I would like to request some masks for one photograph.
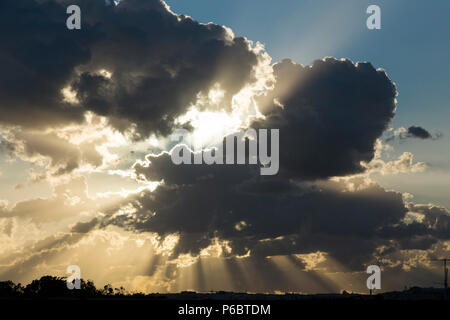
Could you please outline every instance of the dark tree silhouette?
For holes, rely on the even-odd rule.
[[[118,288],[114,288],[109,284],[105,286],[103,290],[97,290],[93,281],[81,279],[81,284],[80,289],[69,290],[67,287],[67,277],[42,276],[40,279],[34,280],[29,284],[24,287],[20,283],[16,284],[11,281],[0,281],[0,298],[22,297],[33,298],[65,297],[82,297],[109,296],[123,296],[128,294],[123,287]]]
[[[24,291],[24,289],[20,283],[16,285],[11,281],[2,281],[4,282],[0,282],[0,297],[17,297],[23,295]]]

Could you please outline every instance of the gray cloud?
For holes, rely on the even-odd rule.
[[[76,66],[88,62],[90,58],[89,46],[92,42],[92,28],[86,27],[78,33],[70,33],[64,28],[66,16],[63,7],[53,2],[38,4],[32,0],[17,1],[5,0],[0,3],[0,18],[2,25],[0,32],[3,45],[0,51],[0,67],[2,71],[0,78],[0,123],[19,125],[37,128],[48,126],[55,126],[82,120],[82,110],[78,108],[71,108],[68,104],[64,103],[60,91],[73,74]]]
[[[386,142],[393,141],[397,136],[400,140],[404,140],[412,138],[420,139],[425,140],[435,140],[440,139],[443,135],[442,133],[438,132],[434,134],[432,134],[427,130],[423,128],[420,126],[411,126],[407,129],[403,127],[402,127],[397,130],[392,134],[386,138]]]
[[[373,159],[376,140],[388,126],[394,115],[395,107],[396,88],[383,70],[377,70],[369,63],[354,64],[348,60],[337,60],[333,58],[315,61],[311,67],[293,63],[290,59],[274,65],[276,81],[274,90],[260,100],[266,119],[252,124],[256,128],[280,128],[280,173],[287,176],[305,179],[317,179],[363,172],[364,168],[360,164],[361,160],[367,162]]]
[[[87,222],[79,222],[74,225],[71,229],[71,232],[80,233],[87,233],[95,228],[98,223],[98,219],[96,218],[94,218]]]
[[[430,139],[434,140],[438,139],[442,137],[441,133],[432,134],[430,133],[425,129],[419,126],[410,126],[408,129],[406,136],[407,137],[423,139]]]
[[[137,211],[130,215],[113,215],[117,209],[109,210],[110,217],[102,222],[103,226],[113,224],[134,230],[155,232],[163,236],[172,233],[179,233],[181,238],[175,251],[174,258],[180,253],[198,254],[200,250],[211,244],[216,237],[229,241],[235,255],[244,255],[249,249],[254,256],[265,256],[313,252],[320,251],[328,252],[332,257],[351,268],[360,268],[362,264],[372,259],[375,249],[383,244],[387,244],[391,235],[387,236],[385,230],[400,224],[407,211],[401,194],[386,190],[375,184],[355,192],[344,192],[345,187],[342,183],[326,182],[315,184],[287,180],[281,177],[261,177],[254,166],[197,165],[177,166],[173,165],[168,154],[157,156],[148,156],[149,166],[137,164],[134,170],[150,179],[154,179],[156,174],[165,182],[153,192],[145,192],[122,203],[120,207],[127,203]]]
[[[175,118],[184,113],[199,93],[208,93],[210,87],[219,84],[226,92],[224,107],[229,106],[231,97],[246,84],[255,80],[253,70],[258,62],[258,57],[244,38],[235,38],[223,27],[213,24],[201,24],[183,15],[178,16],[169,11],[163,2],[158,0],[122,0],[118,6],[105,6],[104,0],[54,1],[24,1],[4,0],[0,6],[0,18],[4,27],[0,32],[4,45],[0,51],[0,67],[3,71],[0,77],[0,122],[38,128],[60,125],[71,122],[81,122],[83,113],[88,110],[109,118],[112,125],[121,130],[126,130],[135,125],[136,137],[144,138],[151,132],[166,134],[171,131]],[[82,10],[82,30],[70,31],[65,27],[66,7],[70,4],[78,4]],[[61,90],[68,86],[76,92],[79,103],[74,105],[64,100]],[[107,70],[112,76],[107,76],[100,70]]]
[[[442,232],[424,222],[405,223],[405,218],[409,210],[400,193],[386,190],[374,183],[364,186],[362,181],[351,181],[357,187],[350,192],[345,181],[337,182],[322,180],[329,177],[363,172],[360,161],[373,160],[375,141],[388,126],[394,114],[396,89],[383,70],[377,70],[369,63],[353,64],[350,60],[327,59],[317,61],[309,68],[285,60],[274,66],[276,81],[273,91],[258,100],[266,119],[253,122],[252,128],[280,128],[280,174],[271,177],[259,176],[257,165],[173,165],[169,154],[149,155],[145,163],[138,163],[133,167],[137,175],[147,180],[164,182],[155,191],[142,193],[121,204],[131,205],[135,210],[134,214],[116,215],[117,208],[112,208],[101,225],[115,224],[131,230],[155,232],[162,236],[173,233],[181,235],[173,256],[183,253],[197,254],[219,238],[229,242],[233,255],[245,255],[250,251],[252,257],[299,254],[323,251],[350,270],[359,270],[377,258],[379,248],[406,249],[428,249],[443,237]]]
[[[0,150],[7,154],[11,158],[17,157],[28,162],[42,164],[45,159],[45,171],[41,174],[42,178],[49,176],[58,176],[70,173],[84,164],[94,167],[99,167],[103,162],[103,157],[96,148],[96,145],[106,141],[106,137],[104,133],[99,133],[93,138],[76,143],[71,143],[67,137],[62,137],[58,135],[59,132],[46,132],[11,129],[3,132],[4,138],[7,139],[0,142]],[[67,136],[71,135],[68,132]]]
[[[419,126],[410,126],[408,129],[408,136],[413,137],[415,137],[423,139],[428,139],[432,138],[432,136],[428,131],[423,128]]]

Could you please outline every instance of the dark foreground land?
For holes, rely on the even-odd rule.
[[[185,292],[170,294],[147,294],[126,292],[124,288],[113,288],[108,285],[98,290],[91,281],[81,281],[81,289],[68,290],[65,278],[45,276],[25,286],[8,281],[0,282],[0,310],[11,309],[14,313],[24,316],[28,314],[34,317],[40,313],[58,317],[64,314],[81,315],[92,315],[97,314],[103,317],[120,318],[132,316],[139,313],[150,319],[294,319],[311,318],[311,313],[319,317],[325,316],[334,318],[338,315],[353,318],[364,319],[369,318],[380,319],[396,317],[417,316],[419,312],[429,316],[450,315],[450,290],[414,287],[407,290],[369,295],[348,293],[307,295],[299,294],[256,294],[225,292],[215,292],[207,293]]]

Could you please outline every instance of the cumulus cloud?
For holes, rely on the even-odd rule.
[[[439,139],[443,136],[442,133],[437,132],[439,133],[432,134],[427,130],[419,126],[411,126],[407,129],[403,127],[401,127],[393,132],[394,133],[387,137],[386,141],[391,141],[395,139],[397,137],[401,140],[410,139],[408,138],[413,138],[425,140],[429,139],[430,140],[435,140]]]
[[[414,157],[412,153],[408,152],[403,152],[397,160],[389,161],[385,161],[377,157],[367,164],[363,164],[364,167],[367,168],[369,173],[378,172],[382,174],[387,174],[410,173],[422,172],[429,166],[424,162],[418,162],[414,163],[413,159]]]
[[[354,64],[350,61],[328,58],[316,61],[311,67],[299,65],[287,60],[274,66],[275,84],[273,90],[258,98],[259,107],[265,118],[253,120],[251,128],[280,128],[280,173],[272,177],[258,176],[258,165],[174,165],[169,153],[147,156],[146,161],[136,163],[133,168],[138,179],[163,182],[153,191],[144,191],[109,211],[100,226],[115,225],[141,232],[154,232],[162,236],[178,234],[180,238],[173,251],[172,260],[184,255],[198,256],[218,239],[226,242],[231,250],[222,252],[223,256],[267,257],[281,255],[309,254],[320,251],[350,270],[359,270],[376,258],[380,247],[389,247],[394,240],[399,250],[428,248],[443,238],[421,222],[407,223],[405,219],[409,212],[401,193],[386,190],[369,179],[345,179],[326,180],[330,177],[352,175],[375,170],[391,173],[422,171],[425,163],[413,163],[412,153],[405,153],[396,161],[384,162],[379,157],[379,138],[394,116],[396,88],[383,70],[377,70],[369,63]],[[119,213],[122,206],[132,206],[127,214]]]
[[[186,268],[201,277],[205,265],[214,264],[217,268],[224,264],[230,272],[230,284],[224,285],[214,276],[208,273],[208,282],[197,282],[191,287],[200,290],[219,288],[266,290],[285,289],[293,285],[298,291],[306,282],[314,280],[317,272],[334,273],[341,280],[347,276],[344,272],[359,272],[369,264],[377,263],[385,266],[384,272],[395,289],[395,276],[408,278],[404,273],[412,271],[423,272],[430,267],[426,259],[446,253],[445,244],[448,239],[448,210],[431,205],[417,205],[405,202],[401,193],[387,190],[369,179],[355,178],[304,182],[276,177],[261,177],[254,166],[243,166],[239,169],[228,166],[174,166],[168,154],[147,156],[147,162],[135,164],[135,169],[142,178],[164,180],[153,192],[146,191],[129,198],[109,210],[100,224],[100,229],[114,225],[133,232],[158,234],[162,238],[175,234],[179,237],[165,264],[178,266],[167,280],[171,284],[187,273]],[[269,276],[281,266],[304,280],[297,286],[283,278]],[[266,280],[256,287],[246,283],[250,276],[237,271],[246,268],[258,272],[258,276]],[[308,257],[319,252],[322,260],[307,268]],[[328,291],[339,291],[339,286],[330,285],[321,289]],[[208,253],[214,247],[220,253],[213,259]],[[213,260],[220,258],[222,262],[215,265]],[[427,273],[422,273],[424,279],[432,277]],[[318,284],[310,285],[315,288]]]
[[[337,60],[333,58],[314,61],[313,66],[305,66],[286,60],[274,65],[274,74],[276,79],[275,88],[260,100],[261,110],[267,118],[253,123],[254,128],[280,128],[280,174],[305,179],[317,179],[363,172],[362,161],[369,162],[374,156],[376,140],[388,126],[394,115],[395,109],[395,98],[397,94],[395,86],[382,69],[377,70],[369,63],[360,63],[354,64],[348,60]]]
[[[288,180],[278,177],[260,177],[253,166],[234,167],[217,165],[207,166],[193,165],[181,167],[173,165],[168,154],[148,157],[148,163],[135,165],[135,169],[140,175],[152,180],[157,177],[165,182],[152,192],[144,192],[125,201],[121,206],[128,205],[134,208],[124,215],[112,208],[103,222],[103,226],[111,224],[142,232],[155,232],[162,236],[179,233],[180,238],[174,251],[173,259],[182,254],[197,255],[217,238],[227,241],[231,251],[228,255],[239,256],[249,254],[263,257],[275,255],[306,254],[318,251],[326,252],[333,258],[349,268],[357,269],[372,259],[377,248],[388,243],[394,236],[386,230],[401,230],[402,225],[411,237],[416,230],[405,225],[403,220],[408,210],[400,193],[385,190],[373,182],[349,192],[345,182],[324,181],[316,184]]]
[[[184,15],[175,15],[161,0],[123,0],[116,6],[105,6],[104,0],[54,1],[22,1],[2,0],[0,18],[4,27],[0,33],[4,45],[0,53],[0,66],[3,71],[0,80],[1,105],[0,122],[41,129],[47,127],[83,121],[83,113],[88,110],[108,118],[113,126],[123,131],[132,130],[137,138],[145,138],[151,133],[167,134],[171,131],[176,118],[186,112],[187,108],[196,101],[199,94],[208,94],[209,89],[217,85],[224,89],[223,108],[230,109],[232,97],[249,83],[256,81],[254,70],[261,58],[246,39],[235,37],[229,29],[212,23],[201,24]],[[78,4],[82,9],[82,28],[73,33],[65,28],[66,8],[70,4]]]
[[[62,28],[66,19],[63,8],[54,2],[48,2],[40,4],[32,0],[19,1],[7,0],[0,3],[0,19],[3,25],[0,34],[4,45],[0,51],[0,67],[3,71],[0,77],[0,123],[19,125],[37,128],[54,125],[59,126],[66,123],[82,121],[82,110],[78,108],[72,108],[62,101],[61,86],[68,82],[76,66],[88,62],[90,55],[88,46],[92,39],[90,29],[86,28],[75,34],[69,34],[66,29]]]
[[[14,127],[6,127],[0,128],[0,134],[3,139],[0,143],[0,151],[7,155],[9,160],[19,159],[35,165],[39,172],[31,175],[31,181],[37,181],[71,175],[82,172],[88,172],[114,164],[117,160],[117,155],[110,153],[109,148],[120,146],[126,142],[125,137],[108,126],[104,118],[87,114],[85,124],[69,126],[63,128],[42,130]]]
[[[415,213],[419,213],[421,222],[426,226],[428,231],[433,231],[433,235],[434,234],[443,239],[450,240],[450,211],[443,207],[438,206],[431,204],[414,204],[410,203],[408,206],[409,211]]]
[[[230,29],[212,23],[202,24],[187,16],[174,14],[164,2],[157,0],[122,0],[115,6],[105,6],[104,0],[3,0],[0,4],[0,37],[4,44],[0,50],[0,152],[44,167],[37,177],[60,179],[51,197],[19,201],[10,207],[0,201],[0,236],[4,249],[0,248],[0,276],[15,279],[39,273],[50,260],[54,271],[72,263],[73,250],[95,275],[105,278],[99,272],[107,269],[112,280],[137,282],[149,290],[171,290],[184,287],[173,279],[188,279],[186,267],[197,275],[196,289],[207,289],[202,271],[208,261],[219,261],[232,271],[230,280],[242,289],[239,269],[256,273],[246,278],[253,283],[256,276],[271,275],[266,286],[251,286],[246,289],[287,288],[290,282],[276,266],[282,261],[289,271],[297,269],[329,291],[339,290],[338,285],[329,285],[317,276],[316,270],[334,272],[342,268],[350,272],[362,270],[367,263],[382,262],[390,268],[423,268],[427,256],[448,251],[450,216],[445,208],[407,203],[402,193],[386,189],[369,179],[370,172],[389,174],[423,171],[427,165],[422,162],[414,163],[412,153],[404,152],[397,160],[383,161],[380,155],[380,137],[390,124],[396,109],[396,87],[384,71],[367,62],[355,63],[347,59],[324,58],[306,67],[287,59],[273,65],[262,47],[242,37],[235,37]],[[166,136],[178,125],[190,126],[179,119],[194,108],[197,113],[204,111],[236,112],[243,116],[248,129],[280,129],[280,170],[276,176],[260,176],[260,165],[174,165],[168,152],[148,155],[130,168],[114,167],[118,158],[108,149],[148,138]],[[121,174],[146,184],[123,199],[94,200],[88,197],[86,179],[76,175],[108,166],[111,173]],[[65,29],[66,6],[77,3],[82,9],[82,29],[76,32]],[[431,139],[439,138],[420,126],[398,129],[393,137]],[[22,236],[23,253],[14,246],[19,233],[27,235],[31,229],[36,237],[30,247]],[[101,261],[91,262],[92,251],[101,252]],[[41,233],[47,227],[47,233],[64,230],[44,237]]]

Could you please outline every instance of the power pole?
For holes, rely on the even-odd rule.
[[[450,263],[450,258],[443,258],[441,259],[431,259],[431,261],[441,261],[443,262],[444,272],[444,294],[445,298],[447,296],[448,282],[448,274],[447,261],[449,261]]]
[[[448,288],[448,275],[447,260],[449,259],[445,259],[443,260],[444,262],[444,287],[446,291]]]

